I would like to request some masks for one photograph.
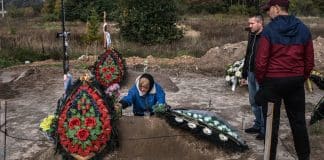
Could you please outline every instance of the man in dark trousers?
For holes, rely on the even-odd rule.
[[[256,52],[263,27],[263,16],[260,14],[255,14],[257,15],[252,15],[248,20],[249,26],[248,31],[249,29],[249,35],[247,48],[242,73],[242,79],[240,82],[241,85],[246,84],[248,84],[249,97],[249,101],[252,108],[252,111],[254,115],[254,123],[252,127],[245,129],[246,134],[247,133],[254,134],[258,134],[256,137],[257,140],[263,140],[265,136],[264,119],[263,121],[262,107],[257,105],[256,106],[255,100],[254,98],[256,93],[259,89],[259,86],[256,80],[254,70],[255,72],[255,58]]]
[[[259,104],[259,97],[263,97],[261,101],[263,107],[263,111],[267,111],[267,106],[265,102],[269,101],[274,103],[270,149],[270,159],[275,159],[278,139],[278,134],[280,119],[280,114],[281,100],[283,100],[291,128],[296,152],[299,160],[310,160],[310,150],[309,141],[305,118],[305,100],[304,81],[309,77],[310,73],[314,66],[314,52],[311,33],[304,23],[302,22],[294,16],[288,14],[289,0],[269,0],[267,4],[261,7],[270,16],[271,21],[264,29],[261,36],[256,56],[256,66],[255,70],[257,80],[260,85],[260,89],[256,97]]]

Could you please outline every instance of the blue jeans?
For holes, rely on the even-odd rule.
[[[256,106],[255,100],[255,96],[258,90],[259,90],[259,86],[256,80],[255,75],[253,72],[248,72],[248,83],[249,97],[249,101],[252,108],[252,111],[255,117],[253,128],[260,129],[260,133],[265,134],[264,119],[262,112],[262,107],[257,105]]]

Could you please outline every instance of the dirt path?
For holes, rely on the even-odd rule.
[[[135,159],[159,159],[153,156],[159,155],[160,159],[187,159],[185,156],[187,154],[197,158],[206,159],[249,159],[251,160],[258,159],[262,156],[263,148],[263,142],[255,140],[255,136],[242,133],[243,126],[250,126],[252,119],[252,114],[249,106],[247,89],[243,87],[234,92],[226,85],[223,77],[206,76],[202,74],[176,71],[167,73],[160,69],[155,70],[154,70],[158,76],[157,81],[166,87],[167,101],[173,108],[196,108],[208,110],[217,113],[240,131],[243,137],[248,143],[250,150],[243,153],[229,153],[224,151],[194,137],[187,136],[179,137],[172,139],[163,139],[150,141],[134,142],[121,142],[130,146],[119,149],[104,159],[129,159],[133,156],[138,157]],[[46,140],[39,130],[38,125],[42,118],[54,113],[57,99],[62,95],[63,91],[62,76],[60,63],[46,63],[39,66],[26,65],[0,70],[0,99],[6,99],[8,108],[7,119],[7,130],[9,137],[7,137],[7,159],[13,160],[24,159],[33,159],[46,152],[53,146],[50,142]],[[152,118],[141,121],[136,120],[131,115],[131,108],[124,111],[124,119],[121,126],[126,134],[124,139],[130,138],[128,132],[135,131],[141,133],[145,136],[150,136],[150,133],[160,133],[157,131],[165,130],[161,133],[168,135],[177,134],[187,134],[176,129],[168,128],[168,125],[161,120]],[[289,125],[285,113],[282,113],[279,144],[278,149],[278,159],[283,160],[291,160],[295,159],[295,155]],[[312,156],[314,160],[320,159],[321,153],[324,149],[322,144],[324,143],[324,133],[314,133],[310,127],[311,136]],[[307,120],[309,120],[313,105],[317,102],[324,93],[316,87],[314,87],[314,93],[306,93],[307,111]],[[83,72],[74,68],[71,73],[76,77]],[[150,148],[151,156],[142,154],[146,147]],[[126,94],[127,86],[121,89],[122,94]],[[150,147],[160,146],[165,149],[153,149]],[[145,133],[139,131],[146,129],[150,131]],[[148,124],[149,124],[157,127],[147,128]],[[136,153],[131,146],[138,149]],[[141,149],[135,146],[146,146]],[[172,146],[169,150],[164,147]],[[24,73],[25,77],[18,77]]]

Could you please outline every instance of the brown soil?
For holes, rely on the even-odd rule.
[[[241,87],[234,92],[226,85],[223,77],[217,77],[213,75],[223,75],[225,67],[233,61],[243,57],[245,42],[235,44],[228,44],[224,46],[211,49],[203,58],[195,58],[187,56],[178,57],[174,59],[147,57],[148,63],[148,71],[153,74],[157,82],[161,84],[166,90],[168,104],[175,108],[192,108],[208,110],[218,114],[239,130],[242,137],[246,140],[250,150],[242,153],[228,152],[212,144],[192,136],[187,132],[170,127],[165,121],[158,118],[140,118],[131,116],[131,108],[124,110],[124,115],[118,126],[121,137],[121,147],[114,152],[109,154],[105,159],[221,159],[238,159],[247,160],[262,159],[263,151],[263,142],[255,140],[255,135],[244,134],[241,130],[252,125],[252,114],[249,106],[247,88]],[[7,159],[61,159],[57,156],[53,156],[53,144],[45,139],[38,128],[40,121],[49,114],[53,114],[56,108],[56,102],[63,92],[63,76],[61,62],[48,60],[41,62],[7,68],[0,70],[0,98],[7,101],[7,121],[6,126],[8,135],[6,148]],[[292,160],[296,158],[289,124],[283,109],[281,121],[280,136],[278,148],[278,160]],[[324,149],[324,131],[322,121],[318,127],[309,127],[312,153],[312,160],[319,160]],[[127,80],[121,89],[122,95],[126,94],[127,90],[144,67],[143,63],[145,59],[137,57],[131,57],[126,60],[129,72]],[[315,86],[314,91],[306,94],[306,117],[309,121],[313,107],[324,93]],[[77,68],[81,64],[92,64],[95,59],[90,57],[82,60],[71,61],[71,72],[75,79],[87,71]],[[323,53],[316,47],[320,44],[324,44],[323,39],[319,38],[314,42],[316,53],[316,66],[320,71],[324,71],[323,60]],[[170,138],[162,138],[167,136]]]

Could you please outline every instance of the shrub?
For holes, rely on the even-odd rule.
[[[177,28],[176,27],[177,16],[176,11],[176,5],[174,0],[167,1],[155,0],[124,0],[119,3],[121,9],[120,26],[120,30],[121,36],[127,40],[132,41],[136,41],[145,44],[151,44],[168,42],[182,38],[182,31]]]

